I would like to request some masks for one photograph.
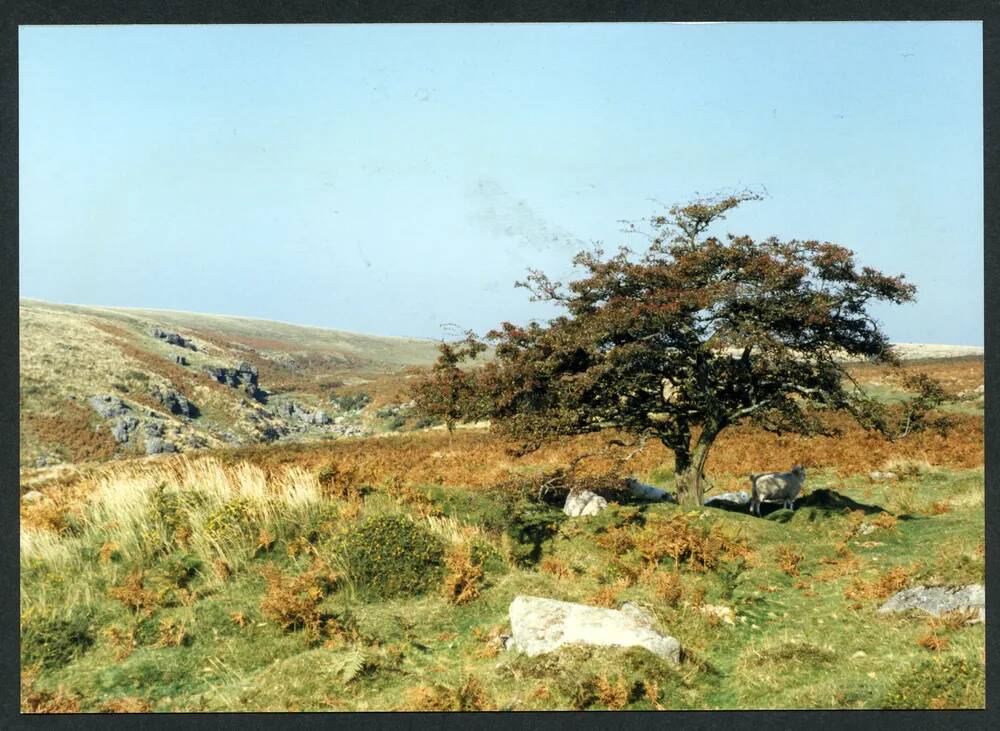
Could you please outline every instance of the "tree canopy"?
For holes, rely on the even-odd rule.
[[[914,300],[915,288],[903,275],[890,276],[856,263],[853,251],[830,242],[707,236],[709,227],[738,205],[759,196],[743,194],[672,207],[667,214],[651,217],[648,249],[638,254],[625,247],[610,255],[598,248],[573,258],[583,276],[564,285],[535,270],[519,285],[529,289],[534,299],[556,302],[565,312],[544,324],[533,322],[524,327],[506,322],[486,336],[495,344],[495,357],[476,374],[473,398],[464,399],[464,415],[489,418],[495,429],[524,439],[576,434],[612,427],[637,435],[656,437],[674,453],[678,494],[683,502],[702,504],[705,461],[714,440],[725,427],[749,420],[768,431],[833,434],[822,413],[839,410],[890,436],[916,428],[943,394],[926,377],[914,383],[922,396],[897,413],[867,398],[843,366],[845,357],[898,365],[886,336],[868,309],[873,301],[904,303]]]

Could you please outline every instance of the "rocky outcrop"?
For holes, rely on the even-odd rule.
[[[627,604],[619,611],[544,598],[520,595],[514,598],[508,611],[513,635],[508,645],[510,649],[532,656],[554,651],[567,644],[575,644],[628,647],[639,646],[675,664],[680,662],[680,643],[675,638],[663,635],[655,630],[653,618],[647,611],[635,605]]]
[[[174,444],[159,437],[151,437],[146,439],[145,446],[147,455],[152,455],[164,453],[174,453],[178,451]]]
[[[241,362],[235,368],[219,367],[210,367],[205,370],[219,382],[234,388],[242,388],[251,398],[262,401],[266,394],[260,390],[258,383],[258,369],[248,362]]]
[[[98,395],[90,398],[88,402],[102,418],[109,419],[117,417],[125,414],[130,410],[129,406],[120,399],[114,396],[108,395]]]
[[[600,496],[588,490],[573,491],[567,496],[563,511],[567,515],[571,517],[578,517],[595,515],[608,506],[607,500]]]
[[[882,614],[908,611],[918,609],[935,616],[954,611],[976,613],[972,621],[979,622],[985,621],[985,588],[980,584],[963,586],[937,586],[933,587],[919,586],[898,592],[880,607],[878,612]]]
[[[164,428],[163,424],[157,421],[149,421],[144,424],[144,432],[147,437],[162,437],[164,434]]]
[[[274,406],[272,412],[275,416],[307,426],[311,425],[320,426],[332,423],[332,419],[323,410],[311,411],[292,401],[285,401]]]
[[[161,388],[157,387],[151,391],[151,395],[168,409],[173,415],[181,415],[190,418],[194,418],[198,416],[200,412],[196,406],[181,394],[174,390],[169,388]]]
[[[112,435],[117,443],[121,444],[129,441],[131,434],[138,428],[140,421],[135,417],[130,415],[126,415],[118,418],[114,423],[111,430]]]
[[[169,344],[179,347],[185,348],[194,351],[198,350],[195,344],[190,340],[174,332],[165,331],[157,327],[152,332],[153,337],[163,340]]]

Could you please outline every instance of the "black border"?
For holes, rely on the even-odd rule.
[[[32,716],[19,714],[18,597],[18,407],[18,236],[17,25],[249,23],[490,22],[814,21],[937,20],[983,20],[984,125],[986,470],[986,516],[1000,504],[996,472],[1000,459],[996,437],[998,422],[998,318],[1000,296],[992,285],[1000,279],[1000,175],[998,171],[998,49],[1000,45],[1000,2],[987,0],[915,0],[874,3],[864,0],[743,0],[616,1],[550,0],[532,4],[519,0],[499,0],[489,3],[451,1],[361,0],[335,3],[316,0],[173,0],[11,0],[0,9],[0,318],[0,464],[3,470],[0,510],[8,530],[0,530],[0,573],[4,581],[0,665],[0,728],[105,728],[110,727],[155,728],[180,726],[198,729],[223,726],[305,728],[320,724],[357,728],[477,728],[511,726],[527,728],[626,727],[749,728],[872,728],[971,729],[999,726],[997,670],[987,670],[987,711],[753,711],[590,714],[566,712],[494,714],[380,713],[358,714],[185,714]],[[1000,586],[1000,519],[987,519],[987,586]],[[995,611],[988,617],[986,642],[988,662],[998,654]]]

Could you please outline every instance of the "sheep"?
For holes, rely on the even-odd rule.
[[[751,487],[751,498],[748,506],[752,515],[755,511],[760,517],[760,506],[763,501],[774,502],[782,501],[784,507],[794,510],[794,501],[802,489],[805,477],[805,469],[800,466],[796,466],[789,472],[754,473],[750,475]]]
[[[628,488],[633,496],[643,499],[655,501],[666,501],[675,502],[674,498],[664,490],[642,483],[632,477],[628,477],[625,481]]]

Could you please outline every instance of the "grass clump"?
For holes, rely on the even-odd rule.
[[[910,668],[891,686],[882,699],[882,706],[886,708],[901,709],[931,708],[935,709],[956,708],[984,708],[985,675],[983,665],[964,657],[949,655],[939,655],[923,661]]]
[[[357,589],[371,598],[382,599],[421,595],[441,582],[444,569],[444,544],[433,533],[404,516],[394,515],[381,515],[368,518],[340,540],[338,548],[351,580]]]

